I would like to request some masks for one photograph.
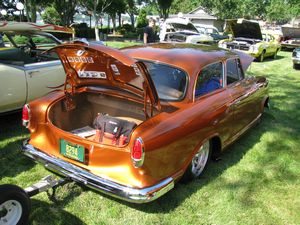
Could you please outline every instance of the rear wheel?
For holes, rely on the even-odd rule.
[[[197,152],[194,156],[190,164],[182,178],[182,181],[185,182],[190,181],[201,176],[203,172],[207,166],[208,163],[211,155],[211,145],[209,140],[208,140],[199,148]]]
[[[0,224],[14,225],[19,224],[17,225],[28,224],[28,221],[31,204],[30,203],[30,199],[25,191],[19,187],[15,185],[6,184],[0,186]]]

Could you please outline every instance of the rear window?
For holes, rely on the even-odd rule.
[[[159,64],[151,62],[144,62],[154,83],[156,89],[159,97],[161,100],[165,100],[172,101],[180,100],[184,97],[186,89],[187,83],[187,76],[185,72],[177,68],[167,65],[163,64]]]

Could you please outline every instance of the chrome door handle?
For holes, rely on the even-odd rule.
[[[37,70],[31,70],[33,71],[29,71],[28,74],[31,75],[36,74],[34,73],[39,73],[41,71]]]

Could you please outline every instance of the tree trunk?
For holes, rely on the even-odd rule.
[[[113,35],[115,35],[116,25],[116,14],[114,14],[110,17],[112,18],[113,28]]]
[[[107,32],[108,35],[110,28],[110,17],[109,14],[107,18],[108,18]]]
[[[95,35],[96,41],[100,41],[99,32],[99,26],[98,28],[99,22],[99,16],[94,12],[93,12],[95,23]]]
[[[130,15],[130,17],[132,28],[134,28],[135,22],[134,14],[132,13],[128,14]]]
[[[123,23],[122,25],[122,16],[120,12],[118,14],[118,18],[119,22],[118,20],[119,24],[119,27],[122,27]]]
[[[34,23],[36,23],[37,15],[37,9],[36,4],[31,5],[31,9],[30,7],[31,11],[31,20],[30,21]]]

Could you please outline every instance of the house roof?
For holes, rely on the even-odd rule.
[[[190,18],[194,18],[209,19],[215,20],[218,18],[216,17],[212,14],[207,13],[203,7],[201,6],[200,6],[191,11],[187,14],[188,16],[189,14]]]

